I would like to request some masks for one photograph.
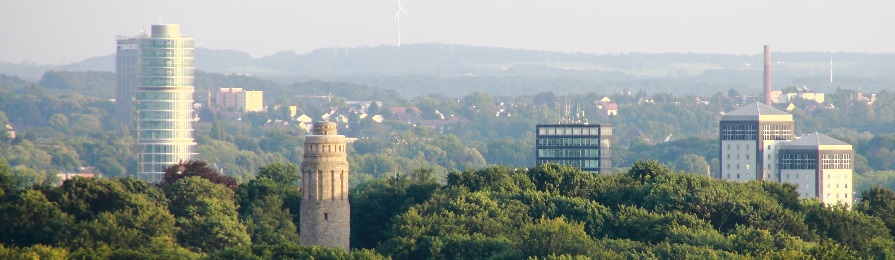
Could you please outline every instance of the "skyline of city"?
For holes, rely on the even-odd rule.
[[[505,2],[471,2],[429,3],[406,1],[401,4],[409,14],[401,22],[401,43],[443,43],[523,49],[592,53],[661,52],[754,54],[761,52],[753,47],[771,43],[777,52],[809,51],[890,53],[895,51],[895,37],[884,33],[887,24],[895,24],[895,19],[884,11],[895,9],[895,3],[879,1],[817,3],[809,1],[723,3],[701,0],[683,2],[639,4],[587,2],[544,3],[536,1],[515,1],[510,9]],[[97,1],[95,6],[68,2],[47,4],[43,1],[11,1],[10,7],[0,11],[0,23],[17,25],[0,28],[0,33],[19,40],[0,42],[0,62],[32,62],[42,64],[64,64],[111,53],[107,39],[119,35],[134,35],[147,24],[160,22],[184,24],[200,35],[198,46],[214,49],[230,49],[244,51],[257,58],[281,51],[308,52],[319,48],[395,45],[397,30],[394,15],[397,4],[393,1],[310,2],[273,1],[260,4],[200,1],[170,2],[134,9],[127,2]],[[56,38],[74,38],[79,40],[63,44]],[[78,27],[59,26],[77,20]],[[204,15],[196,16],[191,12],[202,9]],[[250,40],[261,36],[270,40],[264,41]],[[174,3],[183,8],[166,8]]]

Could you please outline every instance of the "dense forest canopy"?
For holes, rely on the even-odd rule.
[[[444,181],[437,180],[430,170],[419,170],[367,181],[355,187],[350,194],[352,217],[351,252],[299,245],[300,176],[296,165],[275,163],[260,167],[254,180],[236,184],[232,178],[222,176],[203,162],[189,162],[171,167],[161,183],[155,186],[132,178],[74,178],[57,187],[41,184],[20,188],[8,164],[0,159],[0,257],[7,259],[31,258],[89,258],[168,259],[172,258],[249,259],[317,258],[332,259],[421,259],[425,258],[498,259],[581,257],[601,259],[736,258],[803,258],[824,259],[887,258],[895,256],[893,213],[895,208],[895,192],[877,187],[862,192],[863,201],[850,210],[842,206],[820,204],[815,200],[799,200],[795,185],[763,182],[735,183],[674,171],[654,161],[638,161],[623,173],[596,176],[570,167],[549,164],[523,171],[497,166],[451,172]]]

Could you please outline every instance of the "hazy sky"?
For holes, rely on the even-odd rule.
[[[682,52],[755,54],[761,52],[763,44],[771,44],[774,51],[818,51],[895,52],[895,0],[852,1],[836,0],[721,1],[715,0],[644,1],[550,0],[403,0],[401,4],[410,15],[401,17],[402,43],[449,43],[529,49],[600,53],[625,52]],[[65,1],[51,0],[2,0],[0,7],[0,62],[68,63],[115,52],[114,35],[132,35],[159,22],[181,24],[183,33],[195,36],[197,46],[215,49],[233,49],[247,52],[256,58],[285,50],[305,53],[318,48],[394,45],[396,41],[395,0],[320,0],[310,1],[154,0],[138,1],[104,0]]]

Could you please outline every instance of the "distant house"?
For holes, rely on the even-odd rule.
[[[618,143],[623,146],[628,147],[633,144],[637,139],[644,143],[651,144],[650,139],[638,128],[635,127],[629,131],[625,134],[620,137]]]
[[[16,137],[16,132],[14,128],[13,128],[11,124],[8,124],[5,126],[7,131],[6,134],[9,139],[15,139]]]
[[[618,114],[618,105],[611,100],[611,99],[607,97],[603,97],[603,98],[597,101],[597,100],[594,101],[597,109],[603,112],[605,115],[610,116],[617,116]]]
[[[61,181],[69,180],[76,177],[87,178],[94,178],[96,174],[96,170],[95,167],[89,166],[85,166],[87,167],[79,167],[79,170],[76,172],[62,172],[57,174]]]
[[[416,107],[390,107],[389,109],[393,116],[395,118],[400,120],[419,119],[421,114],[421,110]]]
[[[877,95],[872,93],[867,96],[866,96],[860,91],[859,90],[855,99],[856,101],[861,102],[865,102],[869,104],[873,104],[873,102],[875,102],[877,98]]]

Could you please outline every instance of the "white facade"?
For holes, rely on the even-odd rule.
[[[193,104],[194,80],[193,39],[180,34],[179,25],[153,25],[151,36],[140,40],[141,55],[140,60],[140,86],[135,95],[135,103],[137,114],[136,133],[137,131],[139,164],[138,177],[151,182],[156,182],[162,179],[165,168],[182,161],[192,160],[197,153],[193,134],[194,108]]]
[[[736,181],[741,181],[756,180],[755,169],[757,162],[756,154],[757,148],[757,142],[753,140],[723,140],[721,149],[723,161],[722,170],[722,179]]]

